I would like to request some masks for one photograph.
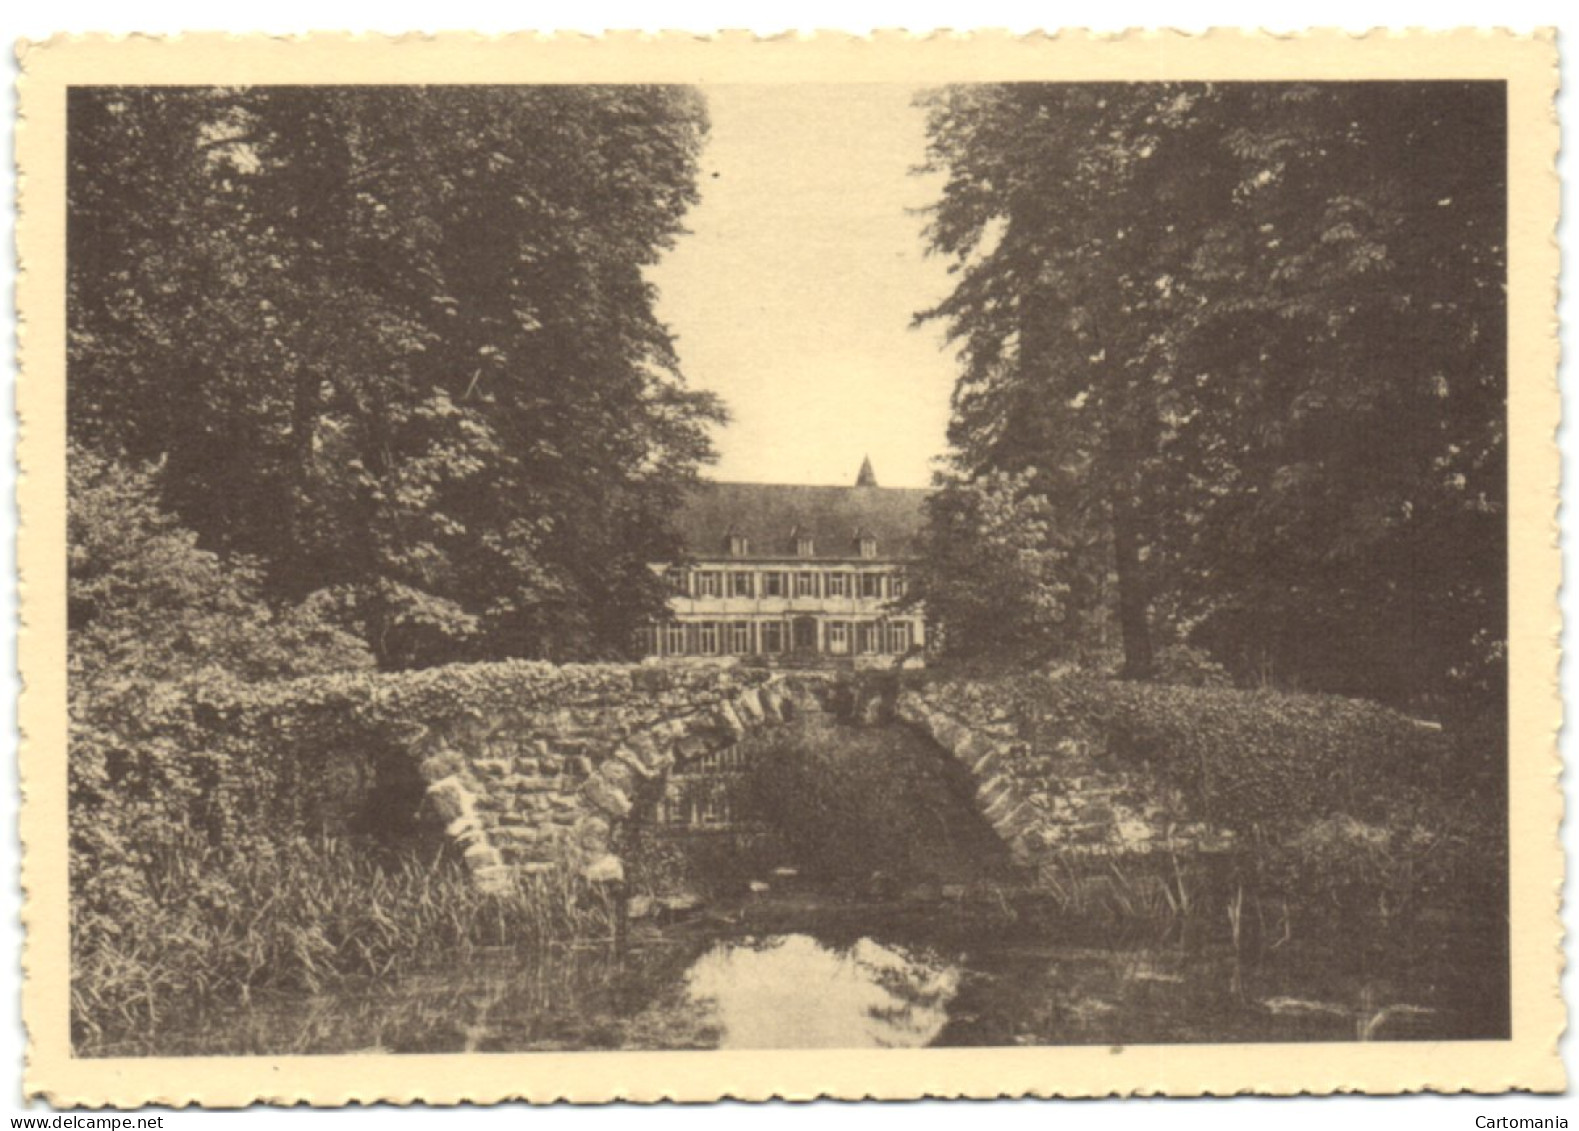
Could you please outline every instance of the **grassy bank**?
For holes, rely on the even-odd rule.
[[[74,1038],[80,1045],[131,1027],[156,1027],[197,1003],[247,1002],[256,994],[317,991],[353,978],[389,976],[486,947],[542,945],[557,938],[610,936],[616,911],[608,896],[564,873],[532,878],[499,895],[477,891],[458,862],[443,854],[423,857],[344,840],[297,840],[244,852],[213,849],[194,843],[147,858],[137,914],[106,917],[80,905],[73,910],[72,1007]]]

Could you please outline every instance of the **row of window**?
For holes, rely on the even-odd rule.
[[[728,539],[729,554],[733,557],[749,557],[752,551],[750,539],[740,534],[731,534]],[[792,535],[796,555],[800,557],[814,557],[816,553],[815,540],[808,535],[798,532]],[[871,559],[877,557],[877,541],[869,535],[860,535],[853,543],[862,558]]]
[[[816,622],[808,620],[795,628],[783,621],[673,622],[646,630],[644,646],[648,655],[680,656],[693,655],[773,655],[788,652],[823,652],[834,655],[867,654],[905,654],[913,644],[912,624],[907,621],[822,621],[820,634]]]
[[[791,597],[830,598],[896,599],[905,596],[906,585],[904,576],[874,572],[742,571],[670,569],[667,576],[670,591],[673,595],[700,598],[738,597],[787,598]]]

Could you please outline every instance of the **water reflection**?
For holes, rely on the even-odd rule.
[[[1461,1039],[1486,1035],[1487,993],[1447,951],[1415,950],[1411,963],[1373,970],[1357,951],[1293,942],[1247,963],[1229,947],[1200,943],[1111,940],[1083,947],[1044,928],[984,933],[972,923],[894,920],[884,923],[800,925],[787,932],[719,936],[704,928],[649,933],[627,948],[606,944],[475,954],[441,967],[390,979],[367,979],[315,995],[261,995],[247,1006],[217,1006],[100,1036],[82,1050],[92,1056],[355,1053],[462,1053],[615,1049],[975,1047],[1306,1041]]]
[[[916,1048],[932,1043],[948,1021],[947,1006],[958,990],[960,970],[927,954],[915,954],[866,939],[836,950],[803,933],[758,940],[727,941],[715,946],[693,965],[685,977],[688,997],[708,1012],[722,1048]]]

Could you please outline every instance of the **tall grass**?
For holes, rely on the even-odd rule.
[[[1196,914],[1204,882],[1197,869],[1185,867],[1175,855],[1164,861],[1160,858],[1063,857],[1038,869],[1037,887],[1050,901],[1051,909],[1066,920],[1075,919],[1107,927],[1153,927],[1164,933]]]
[[[199,1001],[244,1002],[263,991],[315,991],[345,978],[387,976],[484,947],[541,946],[556,938],[611,936],[617,911],[610,896],[562,871],[527,879],[501,894],[477,891],[460,865],[448,856],[380,855],[362,844],[322,838],[244,852],[191,845],[153,857],[144,868],[150,898],[140,901],[137,914],[113,919],[74,913],[72,980],[73,1031],[79,1041],[135,1026],[156,1027]]]

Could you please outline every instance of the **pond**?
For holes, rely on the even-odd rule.
[[[661,929],[642,927],[620,946],[605,940],[525,955],[509,951],[477,954],[446,967],[316,995],[256,1000],[248,1006],[198,1014],[83,1050],[91,1055],[501,1052],[535,1050],[753,1048],[916,1048],[929,1046],[1110,1045],[1220,1041],[1321,1041],[1453,1039],[1496,1035],[1499,989],[1467,975],[1446,946],[1416,939],[1411,958],[1379,968],[1363,955],[1291,942],[1248,961],[1223,942],[1172,937],[1091,939],[967,907],[883,908],[812,900],[788,905],[746,905]]]

